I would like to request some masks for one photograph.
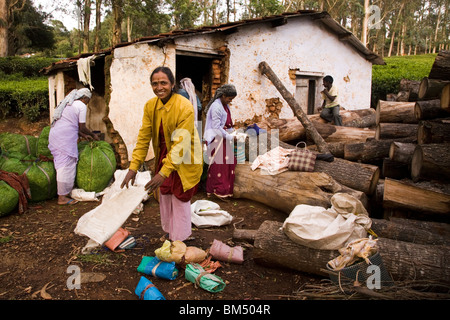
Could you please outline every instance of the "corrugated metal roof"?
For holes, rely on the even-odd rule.
[[[268,22],[279,22],[284,23],[289,19],[295,17],[309,17],[321,24],[332,33],[337,35],[340,41],[348,43],[366,59],[374,64],[385,64],[384,60],[379,56],[370,50],[356,37],[352,33],[342,26],[336,21],[325,11],[321,12],[309,10],[302,10],[294,12],[288,12],[278,15],[274,15],[214,25],[200,27],[193,29],[174,30],[170,32],[160,34],[136,39],[130,42],[123,42],[113,47],[96,52],[90,53],[84,53],[72,58],[61,60],[54,63],[48,67],[41,70],[44,74],[48,74],[58,69],[64,69],[73,67],[76,63],[78,59],[93,55],[101,55],[110,54],[115,48],[122,47],[137,43],[148,42],[158,42],[162,40],[167,40],[201,34],[221,32],[230,32],[234,29],[253,24]]]

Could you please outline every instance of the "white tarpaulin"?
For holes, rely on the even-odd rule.
[[[149,198],[144,186],[150,179],[150,174],[147,172],[138,172],[136,178],[135,185],[121,189],[120,187],[127,170],[119,170],[115,172],[115,182],[109,187],[103,191],[103,196],[102,203],[98,206],[85,214],[80,218],[74,231],[77,234],[86,236],[98,243],[102,244],[108,240],[125,222],[133,212],[144,201]]]

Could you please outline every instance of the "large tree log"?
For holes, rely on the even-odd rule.
[[[429,78],[431,79],[450,80],[450,51],[446,50],[441,50],[436,57],[429,74]]]
[[[308,134],[317,146],[319,151],[325,153],[329,152],[326,142],[324,140],[317,131],[312,123],[303,111],[293,96],[286,88],[280,80],[267,63],[263,61],[259,65],[259,69],[262,74],[268,77],[268,78],[277,89],[286,101],[291,108],[294,113],[296,117],[302,124],[305,128]]]
[[[288,268],[302,272],[323,276],[329,276],[325,271],[328,262],[341,254],[336,250],[320,250],[307,247],[291,241],[282,230],[282,223],[274,221],[264,221],[257,231],[252,233],[254,240],[253,258],[255,262],[267,266]],[[378,238],[378,248],[384,264],[394,281],[411,280],[427,280],[435,282],[450,283],[450,250],[450,246],[438,245],[431,246],[383,238]]]
[[[418,122],[415,117],[414,110],[415,102],[405,102],[389,101],[379,100],[377,105],[376,112],[376,124],[385,123],[407,123],[412,124]]]
[[[440,105],[443,110],[448,113],[450,113],[450,84],[447,84],[442,90],[441,92]]]
[[[437,119],[425,121],[421,121],[418,127],[417,140],[418,144],[444,143],[450,143],[450,117],[445,119]]]
[[[392,217],[388,220],[398,224],[403,225],[414,229],[415,230],[419,229],[427,232],[433,235],[442,239],[448,243],[450,240],[450,224],[446,223],[437,222],[431,221],[425,221],[410,219]]]
[[[409,165],[411,164],[412,156],[414,152],[416,145],[415,143],[407,143],[395,141],[394,140],[391,144],[389,151],[389,158],[394,161],[402,163]]]
[[[412,158],[411,167],[411,178],[415,181],[434,179],[440,181],[448,181],[450,178],[450,143],[443,144],[427,144],[417,145]]]
[[[426,77],[424,77],[421,82],[419,89],[418,99],[421,100],[426,100],[439,99],[441,94],[442,89],[448,84],[450,83],[450,82],[447,78],[447,80],[433,79]]]
[[[288,171],[274,175],[263,175],[261,169],[251,170],[251,165],[247,163],[237,165],[235,170],[234,197],[250,199],[270,206],[284,212],[289,213],[299,204],[306,204],[315,206],[330,207],[331,205],[330,199],[336,192],[346,193],[350,194],[367,206],[367,197],[363,192],[354,190],[337,183],[332,177],[325,173],[317,172],[302,172]]]
[[[350,141],[358,141],[362,142],[367,140],[367,138],[375,137],[375,130],[368,128],[351,127],[341,126],[336,126],[316,120],[312,120],[317,131],[327,143]],[[278,130],[280,140],[285,142],[290,141],[303,139],[307,139],[306,131],[302,124],[296,119],[281,119],[269,118],[261,121],[262,122],[257,123],[259,127],[269,131]]]
[[[404,241],[418,244],[435,245],[450,245],[450,236],[448,228],[445,226],[450,226],[449,224],[423,221],[419,221],[407,219],[394,218],[392,221],[384,219],[372,219],[371,229],[378,237],[401,241]],[[233,234],[233,238],[236,239],[251,242],[255,240],[258,230],[240,229],[234,229]],[[422,227],[428,223],[427,227]]]
[[[447,216],[450,212],[450,195],[443,193],[434,191],[421,187],[417,184],[406,183],[405,181],[400,181],[388,178],[385,178],[384,185],[383,206],[386,208],[401,208],[418,212],[439,214],[445,216]]]
[[[398,179],[409,178],[410,176],[410,169],[409,165],[401,162],[397,162],[392,160],[389,158],[384,158],[382,164],[381,173],[381,177],[384,178],[389,177],[387,178]]]
[[[433,100],[428,100],[418,101],[416,102],[414,112],[417,120],[426,120],[438,118],[442,118],[448,116],[448,114],[445,110],[441,108],[441,100],[439,99],[435,99]]]
[[[400,82],[399,89],[400,93],[402,91],[408,92],[408,101],[417,101],[418,97],[418,93],[420,84],[420,81],[409,80],[407,79],[402,79]]]
[[[380,140],[371,139],[366,142],[362,143],[348,143],[344,145],[344,159],[351,161],[360,161],[364,163],[376,164],[378,165],[384,158],[388,157],[391,144],[393,141],[392,139]]]
[[[354,162],[342,159],[334,158],[334,162],[329,162],[320,160],[316,160],[314,171],[327,173],[329,175],[339,183],[352,189],[364,192],[368,195],[372,194],[375,190],[379,177],[379,167],[374,165]],[[276,136],[269,133],[264,133],[256,137],[248,137],[246,140],[246,159],[252,163],[258,155],[261,155],[279,146],[288,149],[292,149],[296,147],[278,140]]]
[[[388,139],[411,138],[412,141],[417,141],[417,136],[418,126],[417,124],[395,123],[379,123],[376,128],[375,135],[375,140]]]

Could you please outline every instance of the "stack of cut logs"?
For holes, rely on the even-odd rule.
[[[428,77],[421,82],[402,81],[400,92],[396,95],[396,101],[380,101],[376,109],[340,110],[344,126],[340,127],[326,123],[317,115],[307,115],[307,121],[279,83],[275,76],[265,73],[292,108],[297,119],[266,119],[258,123],[259,127],[267,130],[267,146],[260,138],[258,142],[247,139],[246,151],[248,163],[236,166],[235,196],[255,200],[280,210],[288,215],[297,204],[304,204],[331,207],[330,199],[337,192],[349,193],[362,201],[370,213],[373,221],[372,228],[380,238],[379,242],[383,260],[395,280],[413,279],[420,280],[433,280],[450,284],[450,249],[450,154],[450,108],[449,103],[450,55],[448,51],[441,51],[437,57]],[[251,239],[255,244],[254,258],[260,263],[288,267],[296,270],[323,275],[326,262],[336,257],[338,252],[311,249],[292,242],[282,231],[280,222],[267,221],[257,230],[235,230],[235,239]],[[250,165],[253,160],[251,153],[258,155],[270,150],[274,144],[289,149],[295,148],[293,141],[311,141],[311,130],[305,130],[310,120],[335,158],[333,162],[317,160],[314,172],[286,172],[276,175],[263,175],[257,170],[251,170]],[[319,151],[317,139],[313,139],[313,144],[308,147],[315,152]],[[278,132],[278,140],[272,136],[274,132]]]

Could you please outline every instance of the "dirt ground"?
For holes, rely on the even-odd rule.
[[[0,300],[139,300],[134,291],[142,274],[136,270],[143,256],[154,256],[154,251],[163,244],[159,212],[159,205],[152,197],[144,204],[144,212],[132,215],[123,226],[127,228],[137,241],[137,247],[121,252],[113,252],[104,247],[94,254],[86,255],[80,252],[89,239],[73,233],[78,219],[101,202],[82,202],[69,206],[59,206],[55,199],[37,203],[31,203],[28,212],[22,214],[14,213],[0,218]],[[195,239],[185,243],[205,250],[209,249],[214,239],[220,240],[232,246],[241,245],[244,249],[244,264],[223,263],[215,273],[227,283],[225,289],[217,293],[208,292],[187,281],[182,268],[178,277],[173,281],[146,276],[160,291],[167,300],[283,300],[296,299],[295,292],[303,286],[320,282],[323,278],[294,271],[268,267],[256,264],[252,258],[252,244],[247,242],[233,242],[232,236],[234,228],[257,229],[264,220],[284,221],[286,214],[256,202],[243,199],[233,199],[228,202],[211,199],[234,217],[231,225],[205,229],[192,228]],[[31,125],[24,120],[0,120],[0,131],[37,135],[46,123],[45,121]],[[81,273],[91,277],[81,283],[81,289],[68,289],[67,282],[70,276],[74,274],[68,267],[73,265],[78,266]],[[206,193],[201,191],[191,200],[206,199]]]

